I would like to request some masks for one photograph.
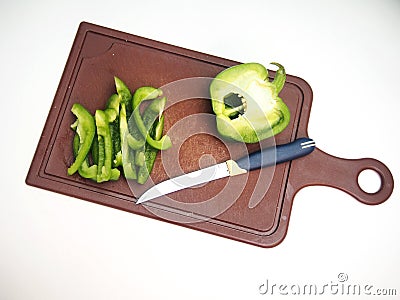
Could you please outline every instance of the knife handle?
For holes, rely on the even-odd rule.
[[[292,142],[274,147],[270,147],[250,154],[239,159],[236,162],[240,168],[249,171],[256,169],[262,168],[285,162],[299,158],[309,154],[313,151],[315,147],[315,143],[312,139],[308,138],[299,138]]]

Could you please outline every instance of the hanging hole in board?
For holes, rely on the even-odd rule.
[[[372,194],[376,193],[380,191],[382,187],[382,179],[378,172],[374,170],[370,169],[364,169],[359,173],[358,178],[358,183],[360,187],[363,191],[367,193]]]

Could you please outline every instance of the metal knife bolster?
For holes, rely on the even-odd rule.
[[[236,160],[236,166],[232,170],[231,176],[239,174],[238,167],[244,174],[244,172],[266,167],[296,159],[311,153],[315,147],[315,143],[312,139],[308,138],[299,138],[293,142],[264,149],[261,151],[255,152]]]

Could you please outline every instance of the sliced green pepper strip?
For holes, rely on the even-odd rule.
[[[113,167],[117,167],[122,166],[122,152],[121,150],[117,152],[114,157],[113,162]],[[120,142],[120,138],[119,136],[119,140]]]
[[[161,116],[156,124],[154,131],[154,139],[159,140],[162,136],[164,125],[164,115],[161,115]]]
[[[125,103],[121,103],[120,116],[119,118],[120,122],[120,130],[121,146],[122,160],[122,164],[124,175],[126,179],[136,179],[137,177],[136,170],[134,166],[134,154],[133,156],[130,148],[127,141],[127,137],[129,133],[126,112],[126,107]]]
[[[72,165],[68,169],[68,175],[71,175],[78,171],[79,168],[85,160],[91,148],[91,146],[95,133],[95,122],[93,117],[81,104],[75,103],[72,107],[71,111],[77,118],[77,125],[75,121],[74,126],[76,126],[76,131],[79,136],[80,144],[79,150]]]
[[[99,150],[98,168],[97,173],[97,182],[102,182],[110,180],[112,177],[112,143],[110,130],[109,125],[109,120],[111,120],[107,112],[100,110],[96,110],[95,117],[98,138]],[[115,177],[118,172],[116,168],[113,172]]]
[[[89,160],[88,156],[87,156],[79,168],[78,171],[81,177],[90,179],[95,180],[96,180],[97,176],[97,165],[95,165],[89,166]],[[80,146],[80,139],[78,134],[76,133],[74,137],[73,144],[73,150],[75,158],[78,155]]]
[[[93,164],[97,165],[98,163],[99,154],[98,139],[97,135],[96,133],[92,143],[91,148],[91,153]]]
[[[126,179],[136,179],[136,171],[134,165],[134,158],[128,144],[127,139],[129,134],[128,121],[127,121],[132,113],[132,97],[131,93],[129,89],[123,81],[117,77],[114,77],[115,84],[118,95],[120,99],[119,129],[120,137],[121,151],[121,155],[117,158],[122,166]]]
[[[144,145],[143,149],[138,149],[140,150],[135,151],[135,165],[139,167],[143,166],[145,162],[145,147]]]
[[[118,116],[119,113],[119,108],[121,99],[120,95],[116,94],[113,94],[108,100],[106,106],[107,109],[114,109],[116,112]]]
[[[96,169],[96,174],[95,174],[89,173],[91,174],[89,178],[97,182],[102,182],[107,180],[99,181],[98,176],[99,173],[101,177],[101,172],[98,171],[104,169],[105,155],[104,139],[100,136],[100,143],[98,136],[96,140],[94,138],[92,146],[95,145],[96,154],[94,155],[92,154],[93,161],[94,161],[98,162],[90,167],[94,169],[90,172],[94,172]],[[120,176],[120,171],[116,168],[112,168],[111,171],[111,175],[109,179],[110,180],[118,180]],[[95,152],[93,148],[92,153],[94,153]],[[84,174],[80,176],[84,177]]]
[[[127,137],[127,141],[131,149],[137,150],[143,147],[144,147],[146,141],[143,137],[138,128],[133,117],[130,117],[128,121],[128,125],[129,133]]]
[[[120,175],[120,170],[117,168],[112,168],[111,171],[111,175],[110,180],[115,181],[119,179]]]
[[[105,178],[106,176],[102,174],[103,168],[105,164],[105,149],[104,140],[103,136],[99,135],[98,136],[98,171],[96,177],[96,181],[99,182],[106,181],[110,178]]]
[[[139,107],[141,102],[148,100],[152,100],[162,95],[162,91],[160,89],[156,89],[152,87],[141,87],[135,91],[133,98],[133,115],[135,119],[136,124],[139,130],[142,135],[146,140],[148,144],[157,149],[161,150],[165,150],[171,147],[172,145],[170,138],[166,135],[159,140],[154,140],[150,135],[144,124],[143,120],[141,116]]]
[[[121,104],[125,104],[125,108],[127,117],[127,119],[129,119],[132,112],[132,97],[131,93],[129,89],[123,81],[117,77],[114,77],[115,84],[117,92],[120,98],[120,102]]]
[[[151,104],[147,107],[143,115],[143,121],[146,128],[149,132],[150,136],[156,141],[161,139],[164,125],[164,115],[162,115],[166,102],[166,97],[153,100]],[[153,168],[158,150],[146,143],[144,150],[143,148],[144,164],[138,168],[138,178],[137,180],[139,184],[144,184],[147,180]]]
[[[120,139],[119,124],[119,113],[120,101],[121,97],[117,94],[113,94],[109,99],[107,103],[106,110],[109,120],[110,124],[109,124],[112,143],[112,166],[115,167],[122,165],[121,143]],[[115,119],[113,117],[115,113]]]
[[[128,123],[130,135],[127,138],[129,146],[133,149],[139,151],[144,149],[146,141],[146,134],[142,133],[148,131],[142,120],[140,114],[140,104],[143,100],[139,101],[139,98],[148,98],[144,100],[146,100],[152,100],[162,95],[162,91],[151,87],[142,87],[137,89],[134,94],[132,106],[134,110],[134,117],[129,119]],[[140,158],[136,163],[142,165]],[[138,118],[140,123],[138,125],[137,120]],[[143,127],[144,126],[147,130],[143,130]],[[135,113],[136,113],[138,117],[135,117]],[[139,128],[140,125],[142,128]]]
[[[146,141],[144,140],[146,139],[135,139],[131,133],[128,133],[127,137],[127,142],[130,148],[134,150],[137,150],[143,147]]]
[[[143,184],[147,181],[154,166],[155,161],[158,151],[160,151],[147,144],[146,144],[144,156],[145,158],[145,162],[144,166],[140,167],[139,168],[138,173],[138,177],[137,181],[139,184]],[[164,125],[164,115],[162,115],[156,123],[154,123],[151,134],[155,140],[159,140],[162,136],[163,129]]]
[[[113,167],[117,167],[121,165],[122,161],[121,146],[121,142],[119,130],[119,120],[115,121],[110,124],[110,131],[112,143],[112,163]]]
[[[152,101],[149,105],[145,110],[142,117],[144,126],[145,126],[147,132],[149,132],[151,137],[154,137],[150,130],[153,130],[154,124],[161,115],[164,109],[166,102],[166,98],[164,97],[162,98],[158,98]],[[140,167],[145,165],[145,150],[147,145],[143,145],[142,147],[138,148],[135,154],[135,161],[136,165]],[[157,138],[160,139],[161,137]]]

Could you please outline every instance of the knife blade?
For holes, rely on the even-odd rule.
[[[236,160],[231,159],[224,162],[173,178],[164,181],[155,185],[142,194],[136,202],[136,204],[140,204],[167,194],[226,177],[239,175],[254,170],[293,160],[309,154],[315,149],[315,142],[309,138],[299,138],[294,141],[289,143],[266,148],[260,151],[255,152]]]

